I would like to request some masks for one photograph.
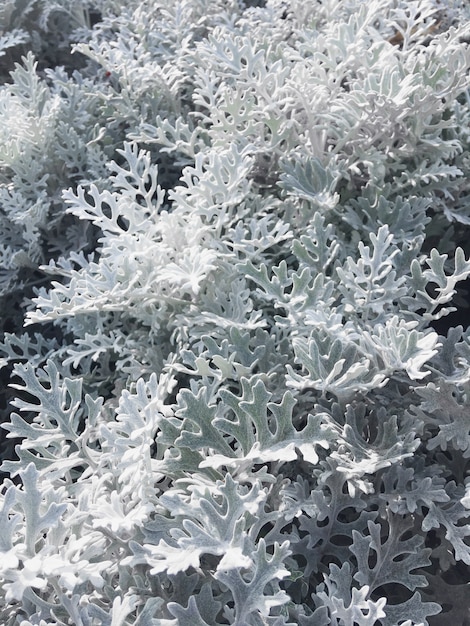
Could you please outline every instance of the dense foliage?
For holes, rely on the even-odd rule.
[[[469,625],[470,505],[470,333],[465,285],[469,276],[470,174],[470,8],[457,0],[73,0],[5,0],[0,9],[0,256],[2,415],[0,515],[0,622],[6,626],[326,626]]]

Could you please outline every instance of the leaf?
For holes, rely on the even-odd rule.
[[[470,453],[470,424],[468,423],[467,394],[462,394],[454,384],[441,380],[437,386],[433,381],[425,387],[417,387],[416,392],[422,399],[420,404],[417,408],[418,413],[424,417],[425,423],[433,429],[439,431],[427,440],[427,447],[432,450],[438,447],[446,451],[449,444],[457,450],[462,450],[466,458]],[[413,406],[413,411],[417,410]]]
[[[236,568],[224,569],[220,568],[215,575],[216,579],[222,583],[229,589],[234,601],[234,618],[232,622],[234,626],[256,626],[260,623],[256,616],[267,619],[272,609],[284,605],[289,599],[286,593],[279,590],[278,582],[290,574],[284,565],[284,561],[290,553],[287,541],[280,545],[276,543],[272,555],[267,554],[265,541],[261,538],[256,548],[251,554],[252,562],[245,573],[240,569]],[[280,621],[280,625],[284,622]]]
[[[383,626],[396,626],[397,622],[404,626],[412,626],[424,624],[428,624],[426,618],[441,613],[442,609],[439,603],[433,602],[423,602],[420,593],[416,592],[407,600],[398,604],[387,604],[385,608],[387,618],[383,620]]]
[[[136,144],[125,141],[124,148],[116,150],[125,161],[127,167],[123,167],[112,161],[109,167],[113,172],[111,179],[116,191],[113,193],[107,190],[100,191],[96,185],[90,184],[87,197],[83,187],[79,185],[76,193],[70,189],[64,192],[64,199],[69,205],[68,213],[72,213],[81,219],[90,220],[108,236],[118,236],[124,234],[136,234],[149,226],[155,219],[163,203],[165,194],[157,182],[158,176],[158,166],[151,163],[150,152],[143,150],[139,150]]]
[[[168,609],[173,616],[177,619],[178,626],[218,626],[217,616],[222,608],[222,603],[214,598],[210,584],[204,584],[199,595],[190,597],[186,609],[174,602],[168,602]]]
[[[169,490],[160,497],[160,504],[166,507],[175,520],[170,524],[165,517],[161,520],[167,527],[166,538],[160,540],[157,546],[146,543],[141,547],[134,543],[130,544],[134,552],[134,557],[128,557],[122,562],[132,565],[143,562],[149,565],[153,574],[165,571],[170,575],[186,570],[191,567],[199,567],[202,556],[208,554],[222,557],[217,569],[222,568],[234,569],[248,567],[251,563],[251,546],[248,541],[246,530],[261,509],[266,494],[255,485],[248,490],[236,483],[228,473],[223,482],[219,481],[211,487],[193,483],[190,494],[176,490]],[[153,527],[153,523],[148,527],[151,534]]]
[[[211,621],[213,622],[206,622],[201,616],[194,596],[191,596],[188,603],[188,606],[185,608],[173,602],[168,603],[168,609],[173,616],[177,619],[177,624],[183,626],[216,626],[219,622]]]
[[[445,270],[448,254],[440,254],[434,247],[431,251],[430,257],[426,258],[427,269],[423,270],[419,261],[415,258],[411,264],[411,279],[408,281],[415,295],[402,297],[403,304],[414,311],[423,309],[422,318],[427,321],[436,320],[452,312],[453,308],[448,308],[443,305],[450,303],[455,293],[455,288],[458,282],[463,281],[470,275],[470,261],[466,261],[463,249],[458,246],[455,251],[454,262],[454,271],[448,275]]]
[[[351,567],[347,561],[340,567],[332,563],[328,574],[323,576],[325,581],[317,590],[314,597],[319,604],[328,608],[331,620],[330,624],[345,626],[354,626],[358,624],[362,626],[374,626],[377,622],[382,623],[382,618],[386,615],[383,609],[386,603],[385,598],[381,598],[375,602],[369,599],[369,587],[365,586],[360,589],[355,588],[352,584]]]
[[[356,557],[358,565],[358,570],[353,577],[362,585],[367,585],[371,592],[383,585],[393,583],[405,586],[412,591],[419,587],[425,587],[427,583],[425,576],[420,574],[412,574],[410,571],[430,565],[429,555],[431,550],[423,547],[424,541],[422,537],[417,535],[404,539],[402,538],[413,525],[413,521],[409,518],[393,515],[389,517],[389,532],[384,541],[382,539],[382,526],[371,521],[368,522],[369,535],[362,535],[356,530],[352,530],[353,543],[350,549]],[[376,563],[371,568],[369,564],[371,558]]]
[[[424,228],[431,218],[426,215],[426,211],[432,203],[430,199],[411,194],[406,197],[392,195],[390,185],[385,185],[379,190],[372,188],[366,188],[360,196],[350,199],[344,206],[344,220],[353,228],[358,231],[364,231],[369,234],[377,231],[377,226],[388,226],[388,230],[393,236],[392,244],[399,245],[405,242],[409,244],[412,240],[418,242],[424,238]]]
[[[460,624],[464,624],[469,615],[468,598],[468,584],[460,581],[460,574],[457,569],[455,575],[455,579],[450,584],[446,579],[450,572],[446,573],[446,578],[440,574],[428,576],[431,585],[423,591],[425,596],[431,600],[438,601],[440,605],[446,609],[440,617],[440,619],[446,619],[447,623]]]
[[[0,496],[0,502],[1,506],[0,513],[0,527],[2,528],[2,532],[0,535],[0,551],[3,555],[4,562],[8,560],[5,555],[13,549],[14,530],[22,523],[21,515],[18,511],[14,512],[14,507],[17,501],[16,489],[13,484],[9,484],[3,486],[2,492]]]
[[[340,245],[337,234],[334,229],[332,224],[326,224],[324,216],[319,212],[315,212],[313,216],[311,225],[307,230],[305,235],[301,235],[299,239],[295,239],[293,242],[292,250],[301,263],[318,273],[327,274],[327,268],[333,266],[336,259],[339,255],[340,249]]]
[[[254,377],[250,379],[242,378],[242,399],[226,390],[221,390],[220,395],[222,402],[217,413],[228,417],[215,417],[212,426],[224,435],[224,442],[232,441],[229,454],[221,453],[212,454],[202,462],[200,466],[218,468],[224,466],[244,469],[260,463],[277,462],[287,462],[295,460],[300,452],[306,461],[316,465],[318,461],[317,447],[327,449],[333,436],[330,429],[322,421],[322,417],[309,415],[305,427],[299,431],[293,425],[292,411],[296,402],[290,392],[285,393],[280,403],[269,402],[271,396],[261,379]],[[229,417],[229,412],[233,412],[233,417]]]
[[[401,464],[406,459],[412,457],[414,452],[421,443],[415,432],[408,427],[399,429],[397,416],[388,414],[384,407],[380,407],[376,414],[372,413],[368,414],[364,405],[359,404],[354,407],[349,404],[346,410],[345,424],[338,438],[339,448],[331,453],[330,458],[335,460],[337,464],[337,471],[343,473],[353,483],[355,478],[361,478],[366,474],[374,475],[381,469]],[[375,432],[375,437],[369,434]]]
[[[377,512],[368,510],[367,502],[363,491],[349,492],[349,485],[343,474],[335,471],[335,465],[331,471],[329,462],[327,467],[323,467],[321,473],[321,481],[318,487],[305,497],[303,491],[295,490],[294,500],[293,504],[302,514],[297,513],[299,520],[300,537],[291,540],[293,552],[308,560],[305,569],[305,575],[309,576],[313,572],[324,571],[324,564],[333,561],[346,562],[351,556],[349,545],[354,532],[362,535],[366,531],[368,523],[377,518]],[[292,496],[292,488],[286,488],[286,495]]]
[[[228,221],[230,207],[241,204],[249,191],[250,183],[247,176],[251,168],[253,159],[248,149],[242,148],[234,142],[228,147],[224,147],[197,154],[195,158],[195,165],[185,167],[180,180],[183,184],[176,186],[169,194],[169,199],[186,212],[191,213],[196,209],[201,214],[205,213],[208,219],[218,222]]]
[[[454,551],[455,560],[462,561],[467,565],[470,565],[470,549],[468,542],[470,535],[470,514],[459,497],[463,490],[458,487],[451,481],[447,486],[446,492],[450,496],[450,502],[430,502],[429,509],[422,522],[422,529],[427,532],[433,528],[441,528],[445,529],[445,537],[451,545]]]
[[[119,398],[118,406],[113,419],[101,424],[98,429],[98,438],[101,451],[101,467],[116,474],[119,493],[113,491],[109,494],[112,505],[108,510],[111,515],[108,522],[113,523],[113,515],[112,510],[117,507],[116,511],[124,509],[129,513],[140,509],[145,519],[147,513],[153,509],[157,497],[155,488],[156,468],[151,450],[161,421],[164,417],[163,397],[165,392],[165,376],[159,378],[153,373],[146,382],[140,378],[131,391],[124,389]],[[98,510],[105,499],[98,503]],[[104,519],[109,516],[104,513]],[[118,522],[117,515],[114,520]]]
[[[6,460],[2,465],[3,469],[16,473],[32,461],[41,470],[47,469],[60,475],[66,474],[75,467],[94,466],[96,462],[96,450],[89,445],[91,431],[83,428],[83,419],[86,414],[90,429],[95,426],[103,402],[102,398],[92,399],[90,395],[85,395],[85,406],[83,406],[82,393],[83,380],[78,377],[73,379],[61,376],[53,360],[48,359],[44,369],[35,369],[29,362],[17,365],[15,371],[23,380],[23,385],[12,383],[11,387],[22,392],[22,396],[15,399],[12,403],[23,412],[36,415],[31,421],[13,413],[10,422],[2,425],[9,433],[8,437],[20,437],[24,438],[18,449],[19,462]],[[35,400],[24,400],[25,392]]]
[[[275,308],[289,312],[290,321],[294,319],[296,323],[305,316],[311,315],[313,318],[325,309],[324,316],[329,312],[334,301],[333,293],[334,289],[334,284],[332,280],[325,278],[324,272],[305,266],[296,271],[289,271],[286,263],[283,259],[279,265],[272,267],[273,275],[270,279],[265,263],[261,263],[259,267],[255,266],[251,260],[239,265],[240,270],[260,286],[263,291],[261,297],[273,302]]]
[[[358,315],[364,320],[371,320],[378,319],[388,312],[392,300],[408,294],[405,286],[406,278],[398,275],[395,268],[396,257],[400,255],[400,250],[393,243],[394,238],[387,225],[382,225],[376,234],[371,232],[369,236],[372,246],[372,250],[361,241],[358,245],[360,257],[356,262],[350,255],[342,267],[338,266],[336,271],[340,280],[338,288],[343,295],[343,302],[346,312]]]
[[[295,164],[284,163],[280,186],[289,192],[314,203],[314,206],[326,209],[333,209],[339,201],[339,196],[335,191],[338,179],[338,175],[334,175],[330,169],[326,169],[318,158],[309,158],[304,160],[296,160]]]
[[[182,390],[180,397],[180,404],[182,407],[177,411],[177,416],[183,418],[180,433],[174,444],[179,448],[188,448],[194,451],[199,451],[205,449],[230,456],[234,454],[232,449],[228,442],[221,432],[214,425],[214,420],[216,419],[217,407],[210,399],[207,388],[202,387],[196,395],[188,390]]]
[[[353,543],[350,548],[357,560],[358,568],[353,578],[363,585],[367,585],[370,595],[385,585],[393,584],[404,586],[413,591],[418,587],[427,587],[427,578],[421,574],[412,574],[413,570],[426,567],[430,564],[429,556],[431,549],[423,548],[424,540],[420,535],[413,535],[407,539],[403,538],[413,526],[413,520],[408,517],[388,515],[388,533],[383,540],[381,525],[368,521],[369,536],[361,535],[353,529]],[[401,620],[411,619],[417,623],[426,623],[426,617],[440,612],[441,608],[438,604],[423,602],[419,593],[416,592],[412,597],[398,604],[387,604],[385,607],[386,619],[382,622],[388,626],[394,625]]]
[[[18,489],[16,493],[16,500],[24,512],[25,520],[24,533],[27,553],[30,558],[34,557],[36,553],[36,544],[42,537],[44,532],[57,525],[62,515],[67,508],[67,504],[58,504],[52,502],[44,507],[43,500],[48,498],[47,491],[44,495],[40,490],[38,486],[39,473],[32,462],[27,468],[19,472],[23,485],[23,490]]]
[[[365,354],[376,354],[377,367],[388,373],[404,370],[412,380],[419,380],[430,375],[429,371],[423,372],[421,368],[436,355],[440,346],[437,333],[432,331],[420,332],[415,329],[419,322],[406,322],[394,315],[381,324],[376,324],[372,330],[363,330],[358,342]]]
[[[395,463],[383,476],[383,487],[379,492],[379,497],[384,503],[384,512],[387,510],[400,515],[422,511],[424,507],[429,508],[432,502],[441,503],[450,502],[450,497],[445,490],[445,480],[442,475],[443,470],[437,467],[428,469],[407,467]]]
[[[308,371],[307,375],[297,373],[291,366],[287,365],[288,373],[286,379],[288,386],[301,390],[310,388],[317,389],[324,394],[329,392],[346,399],[351,397],[358,391],[363,391],[384,385],[387,379],[385,373],[375,371],[371,365],[370,360],[362,355],[352,341],[344,341],[339,337],[334,338],[334,333],[315,329],[308,338],[296,337],[292,340],[296,361]]]

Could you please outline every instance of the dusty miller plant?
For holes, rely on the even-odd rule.
[[[468,231],[470,223],[469,11],[456,0],[269,0],[262,2],[188,0],[75,2],[51,1],[8,0],[1,12],[0,52],[11,72],[0,90],[0,289],[3,333],[0,350],[4,387],[0,511],[0,622],[6,626],[262,626],[408,626],[469,623],[470,507],[469,457],[470,330],[454,316],[467,313],[464,284],[470,274]],[[52,54],[59,44],[70,51],[62,67]]]

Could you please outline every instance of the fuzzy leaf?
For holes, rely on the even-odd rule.
[[[19,473],[23,483],[23,490],[17,490],[16,498],[24,513],[25,519],[25,541],[28,556],[34,557],[36,553],[36,542],[42,538],[43,533],[58,524],[61,516],[67,508],[66,503],[58,505],[54,502],[45,507],[43,503],[44,495],[40,490],[38,486],[39,473],[32,462],[28,467]]]
[[[208,554],[223,557],[217,568],[235,569],[249,567],[251,563],[251,556],[245,531],[249,523],[261,508],[265,495],[258,487],[254,486],[248,491],[237,485],[229,474],[224,482],[220,481],[210,489],[206,486],[194,484],[190,493],[168,490],[160,499],[161,505],[165,506],[175,519],[171,526],[165,518],[161,519],[168,529],[166,539],[161,539],[157,545],[145,544],[141,547],[134,544],[134,557],[125,558],[124,563],[133,564],[144,562],[151,566],[151,573],[167,571],[170,575],[198,566],[203,555]],[[149,532],[154,528],[150,525]]]
[[[369,599],[370,592],[369,587],[365,586],[360,589],[355,588],[352,584],[351,568],[349,563],[344,563],[341,568],[334,564],[330,566],[329,574],[324,576],[325,581],[316,592],[315,597],[323,606],[328,608],[331,619],[331,624],[353,626],[357,624],[364,626],[373,626],[386,615],[383,609],[386,603],[385,599],[381,598],[375,602]]]
[[[216,417],[212,425],[235,442],[235,450],[228,455],[218,454],[212,455],[202,463],[201,467],[218,467],[222,465],[240,467],[273,461],[287,462],[296,459],[299,451],[305,460],[313,464],[318,462],[317,447],[328,449],[333,434],[323,422],[321,417],[309,415],[305,427],[299,431],[295,429],[292,420],[292,412],[295,402],[293,396],[287,391],[279,404],[268,401],[271,396],[261,379],[242,379],[242,399],[225,390],[220,391],[220,395],[226,412],[231,409],[235,417]]]
[[[429,565],[429,558],[430,550],[423,548],[423,538],[419,536],[413,536],[407,540],[401,538],[412,526],[412,521],[406,518],[392,516],[389,523],[389,535],[383,542],[381,525],[372,522],[368,522],[369,535],[361,535],[353,529],[353,542],[351,549],[358,562],[358,570],[354,577],[360,584],[368,586],[371,593],[380,586],[387,584],[394,583],[405,586],[412,591],[419,587],[427,586],[425,575],[411,574],[412,570]],[[368,561],[372,556],[376,565],[370,566]]]
[[[271,610],[283,605],[289,600],[287,594],[279,589],[278,582],[290,574],[283,564],[290,552],[286,541],[281,545],[275,543],[273,554],[267,554],[265,541],[261,538],[256,549],[252,554],[252,564],[248,567],[246,573],[239,569],[219,569],[214,576],[229,589],[234,601],[234,619],[232,623],[237,626],[258,626],[260,617],[266,620],[270,614]],[[280,625],[286,622],[279,621]]]

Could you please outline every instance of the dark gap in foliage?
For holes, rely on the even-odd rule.
[[[337,516],[337,520],[342,523],[351,523],[356,521],[360,518],[361,512],[357,508],[353,507],[346,507],[339,512]]]
[[[335,546],[341,547],[342,546],[351,546],[353,541],[352,538],[344,534],[333,534],[330,538],[330,543]]]
[[[387,604],[396,605],[405,602],[411,598],[413,594],[407,587],[399,583],[388,583],[375,588],[371,593],[371,599],[375,601],[383,597],[387,598]]]
[[[470,584],[470,570],[469,566],[465,563],[461,561],[457,561],[455,564],[446,571],[441,574],[442,579],[448,584],[453,585],[458,585],[463,584],[467,585]]]
[[[330,518],[327,516],[322,519],[316,519],[316,525],[320,528],[321,528],[329,526],[330,522]]]
[[[437,320],[430,322],[430,326],[439,334],[443,336],[447,336],[447,333],[450,328],[454,328],[458,326],[463,326],[464,330],[470,326],[470,277],[465,280],[458,283],[456,287],[456,292],[450,305],[457,307],[457,310]]]

